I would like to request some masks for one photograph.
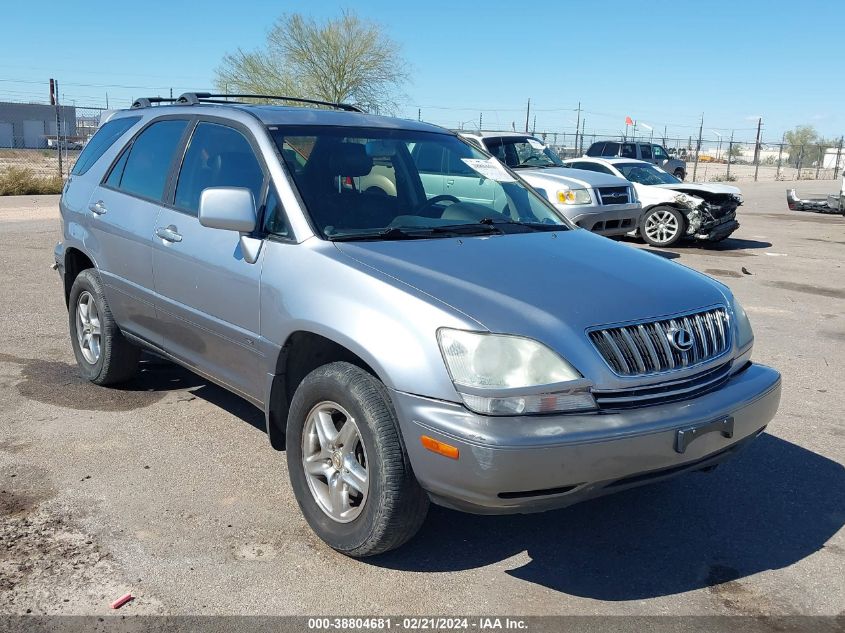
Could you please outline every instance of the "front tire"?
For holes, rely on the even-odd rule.
[[[671,207],[659,205],[648,210],[643,216],[640,231],[641,236],[648,244],[658,247],[668,247],[679,241],[683,235],[686,225],[684,217],[680,211]]]
[[[70,336],[77,363],[83,377],[97,385],[108,385],[123,382],[133,377],[137,371],[140,350],[125,339],[114,319],[105,298],[101,282],[98,275],[94,269],[85,269],[76,277],[70,291],[68,306]]]
[[[673,175],[677,178],[682,181],[684,181],[685,177],[685,171],[679,168],[675,170]]]
[[[353,557],[371,556],[397,548],[413,537],[423,523],[429,504],[428,497],[416,481],[401,441],[396,415],[385,386],[369,373],[349,363],[337,362],[317,368],[305,377],[293,396],[287,422],[287,466],[293,490],[302,512],[314,532],[333,549]]]

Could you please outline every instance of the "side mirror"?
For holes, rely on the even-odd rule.
[[[235,231],[242,233],[250,233],[255,230],[256,220],[256,212],[255,203],[250,189],[231,187],[214,187],[203,189],[200,198],[198,218],[201,225],[210,228]]]
[[[263,240],[248,235],[256,229],[256,207],[251,191],[245,188],[229,187],[214,187],[203,189],[200,198],[198,218],[201,225],[210,228],[240,232],[239,243],[240,253],[244,261],[252,265],[258,260]]]

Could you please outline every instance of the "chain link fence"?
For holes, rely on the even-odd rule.
[[[63,182],[68,176],[82,149],[98,128],[105,109],[100,108],[73,106],[57,106],[46,104],[0,103],[0,195],[15,195],[43,193],[60,193]]]
[[[785,142],[745,141],[725,137],[713,138],[677,138],[652,135],[616,135],[593,132],[557,131],[533,131],[534,135],[553,147],[564,159],[584,155],[594,143],[611,141],[621,143],[631,151],[633,144],[656,144],[661,146],[670,158],[686,161],[686,178],[701,181],[740,181],[832,180],[841,176],[845,167],[845,152],[842,139],[824,144],[794,145]],[[43,193],[58,193],[84,146],[97,129],[106,109],[93,107],[23,103],[0,103],[0,195]]]
[[[611,141],[622,144],[623,156],[634,157],[635,145],[657,144],[664,148],[669,157],[686,162],[686,175],[688,179],[699,181],[779,181],[804,180],[835,180],[841,176],[845,167],[845,149],[842,137],[833,143],[794,145],[785,142],[745,141],[723,138],[719,139],[675,138],[652,136],[632,136],[566,132],[532,132],[554,148],[563,159],[585,155],[594,143]]]

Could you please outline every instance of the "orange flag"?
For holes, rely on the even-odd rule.
[[[630,116],[626,116],[625,123],[626,121],[626,125],[631,126],[635,125],[634,124],[634,121],[632,120]]]

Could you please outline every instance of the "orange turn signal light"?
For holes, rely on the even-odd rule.
[[[442,455],[451,459],[459,459],[459,449],[456,447],[437,440],[428,436],[424,435],[420,439],[424,448],[435,453]]]

